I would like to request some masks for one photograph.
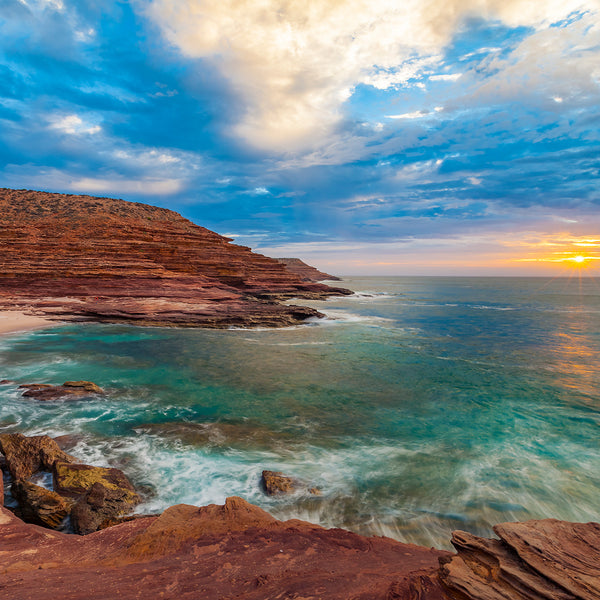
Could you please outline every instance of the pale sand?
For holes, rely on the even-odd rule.
[[[16,311],[0,311],[0,336],[11,333],[39,329],[58,325],[59,323],[41,317],[29,315]]]

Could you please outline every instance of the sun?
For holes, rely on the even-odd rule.
[[[572,259],[577,263],[582,263],[585,261],[585,257],[581,255],[577,255],[579,256],[576,256]]]

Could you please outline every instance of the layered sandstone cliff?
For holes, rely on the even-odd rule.
[[[303,280],[276,260],[254,253],[248,248],[232,244],[231,240],[197,225],[168,209],[113,199],[20,190],[0,189],[0,308],[28,310],[51,316],[112,322],[128,321],[143,324],[200,326],[258,325],[269,326],[289,325],[318,314],[313,308],[282,305],[279,300],[293,298],[322,298],[351,292]]]

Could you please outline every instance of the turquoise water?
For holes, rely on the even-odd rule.
[[[600,283],[599,279],[485,278],[347,278],[341,284],[359,292],[356,296],[309,303],[328,315],[327,319],[285,330],[198,330],[99,325],[69,325],[0,339],[0,377],[24,383],[90,379],[108,390],[107,397],[73,402],[41,403],[21,398],[15,384],[0,386],[0,432],[78,436],[74,454],[88,463],[121,467],[146,495],[139,512],[155,512],[179,501],[194,504],[222,503],[228,495],[239,495],[281,517],[297,517],[366,534],[386,535],[405,541],[446,548],[453,528],[490,536],[493,523],[548,517],[580,521],[600,520]],[[283,498],[266,498],[257,485],[262,469],[281,470],[321,489],[320,497],[302,493]]]

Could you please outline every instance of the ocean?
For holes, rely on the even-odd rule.
[[[119,467],[143,491],[145,502],[136,511],[151,514],[178,502],[199,505],[223,502],[227,496],[238,495],[282,518],[293,518],[439,548],[449,548],[451,530],[460,529],[489,537],[495,523],[548,517],[576,521],[600,521],[600,278],[517,278],[373,277],[345,279],[339,284],[357,291],[355,296],[307,302],[328,316],[301,326],[278,330],[142,328],[122,325],[73,324],[0,338],[0,377],[20,383],[61,383],[68,380],[91,380],[104,388],[108,395],[89,400],[45,403],[22,398],[16,384],[0,385],[0,432],[73,436],[72,454],[90,464]],[[281,471],[307,484],[292,495],[272,498],[263,494],[258,483],[263,469]],[[305,491],[311,487],[321,490],[318,496]]]

